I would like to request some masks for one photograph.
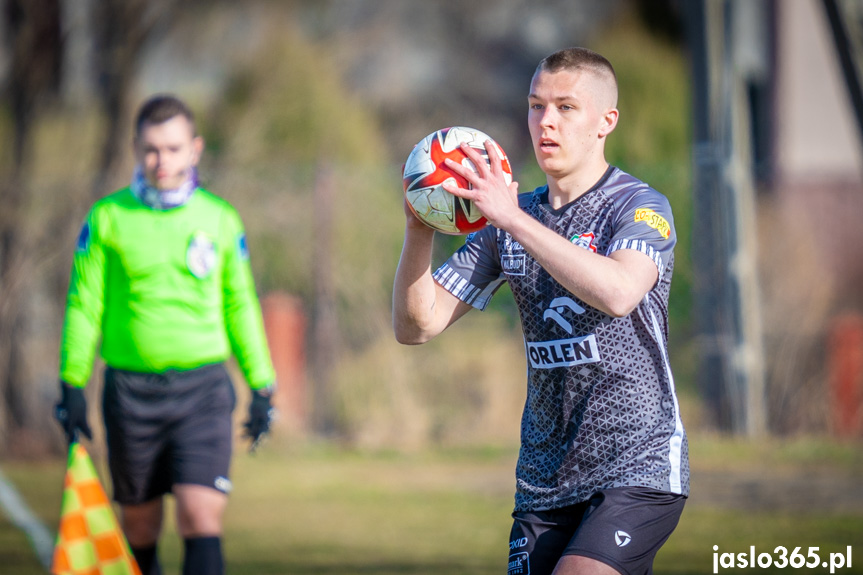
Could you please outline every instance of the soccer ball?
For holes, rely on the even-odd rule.
[[[455,196],[443,189],[442,184],[448,181],[455,181],[459,187],[470,189],[468,182],[445,166],[444,161],[447,157],[477,172],[476,168],[458,146],[462,141],[477,150],[488,164],[488,155],[484,144],[490,137],[479,130],[466,127],[451,127],[436,131],[422,139],[414,148],[406,160],[403,178],[403,189],[410,209],[423,223],[438,231],[451,235],[467,234],[483,228],[488,223],[472,202]],[[508,158],[500,146],[495,142],[494,147],[500,158],[507,184],[512,182],[512,171]]]

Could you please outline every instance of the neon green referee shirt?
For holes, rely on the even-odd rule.
[[[261,389],[275,382],[275,375],[266,343],[261,314],[249,263],[244,230],[238,214],[230,204],[199,187],[184,205],[162,211],[144,205],[127,187],[94,203],[78,239],[69,288],[60,357],[60,379],[74,386],[84,387],[90,376],[97,347],[106,364],[114,368],[150,373],[191,369],[225,360],[233,353],[251,389]]]

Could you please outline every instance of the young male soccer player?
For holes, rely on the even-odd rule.
[[[255,442],[270,429],[270,395],[275,378],[265,339],[261,315],[253,283],[243,227],[237,212],[227,203],[199,187],[195,170],[203,148],[203,139],[197,136],[192,113],[182,101],[170,96],[156,96],[141,107],[135,127],[134,150],[137,165],[131,185],[95,203],[80,234],[75,254],[62,339],[60,372],[62,399],[56,412],[70,443],[79,431],[91,438],[83,390],[89,378],[98,341],[106,364],[103,407],[114,496],[121,508],[121,523],[143,575],[161,574],[156,549],[163,519],[163,494],[173,493],[176,503],[178,529],[185,542],[183,575],[219,574],[224,571],[221,547],[222,517],[231,485],[228,477],[232,440],[231,413],[235,404],[234,390],[223,363],[233,351],[253,393],[246,433]]]
[[[419,344],[436,336],[473,307],[483,309],[503,281],[509,282],[520,312],[528,363],[528,389],[521,430],[522,444],[516,471],[517,487],[510,542],[509,575],[651,573],[654,556],[676,526],[689,490],[687,445],[667,356],[667,306],[676,238],[669,203],[658,191],[605,162],[604,144],[618,122],[616,78],[612,66],[603,56],[582,48],[570,48],[548,56],[538,66],[530,84],[528,122],[537,161],[547,177],[547,185],[519,197],[516,184],[506,185],[494,147],[487,145],[491,167],[467,146],[461,147],[479,169],[478,175],[448,160],[448,166],[471,182],[471,190],[448,185],[450,193],[472,200],[492,225],[467,237],[465,245],[433,273],[430,265],[433,232],[407,211],[405,239],[394,286],[394,330],[400,343]]]

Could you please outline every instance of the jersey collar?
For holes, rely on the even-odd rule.
[[[197,169],[193,167],[190,172],[190,176],[179,188],[168,190],[160,190],[151,185],[147,180],[140,166],[136,166],[130,187],[136,198],[148,207],[158,210],[167,210],[181,206],[188,202],[198,185]]]
[[[561,214],[570,206],[575,202],[583,198],[589,194],[601,188],[607,181],[616,169],[613,165],[609,165],[607,169],[597,182],[589,189],[575,199],[563,205],[557,209],[552,209],[549,202],[549,192],[548,185],[545,186],[543,191],[540,194],[539,202],[545,206],[547,210],[555,214]]]

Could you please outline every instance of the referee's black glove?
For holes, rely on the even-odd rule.
[[[243,424],[245,431],[244,435],[253,441],[249,451],[254,451],[264,436],[268,433],[272,421],[275,415],[275,410],[271,404],[271,398],[272,388],[267,388],[260,390],[253,390],[252,395],[251,402],[249,406],[249,419]]]
[[[87,404],[82,388],[75,387],[61,381],[61,401],[55,406],[55,417],[63,428],[68,444],[78,441],[77,435],[78,431],[92,441],[92,433],[87,420]]]

